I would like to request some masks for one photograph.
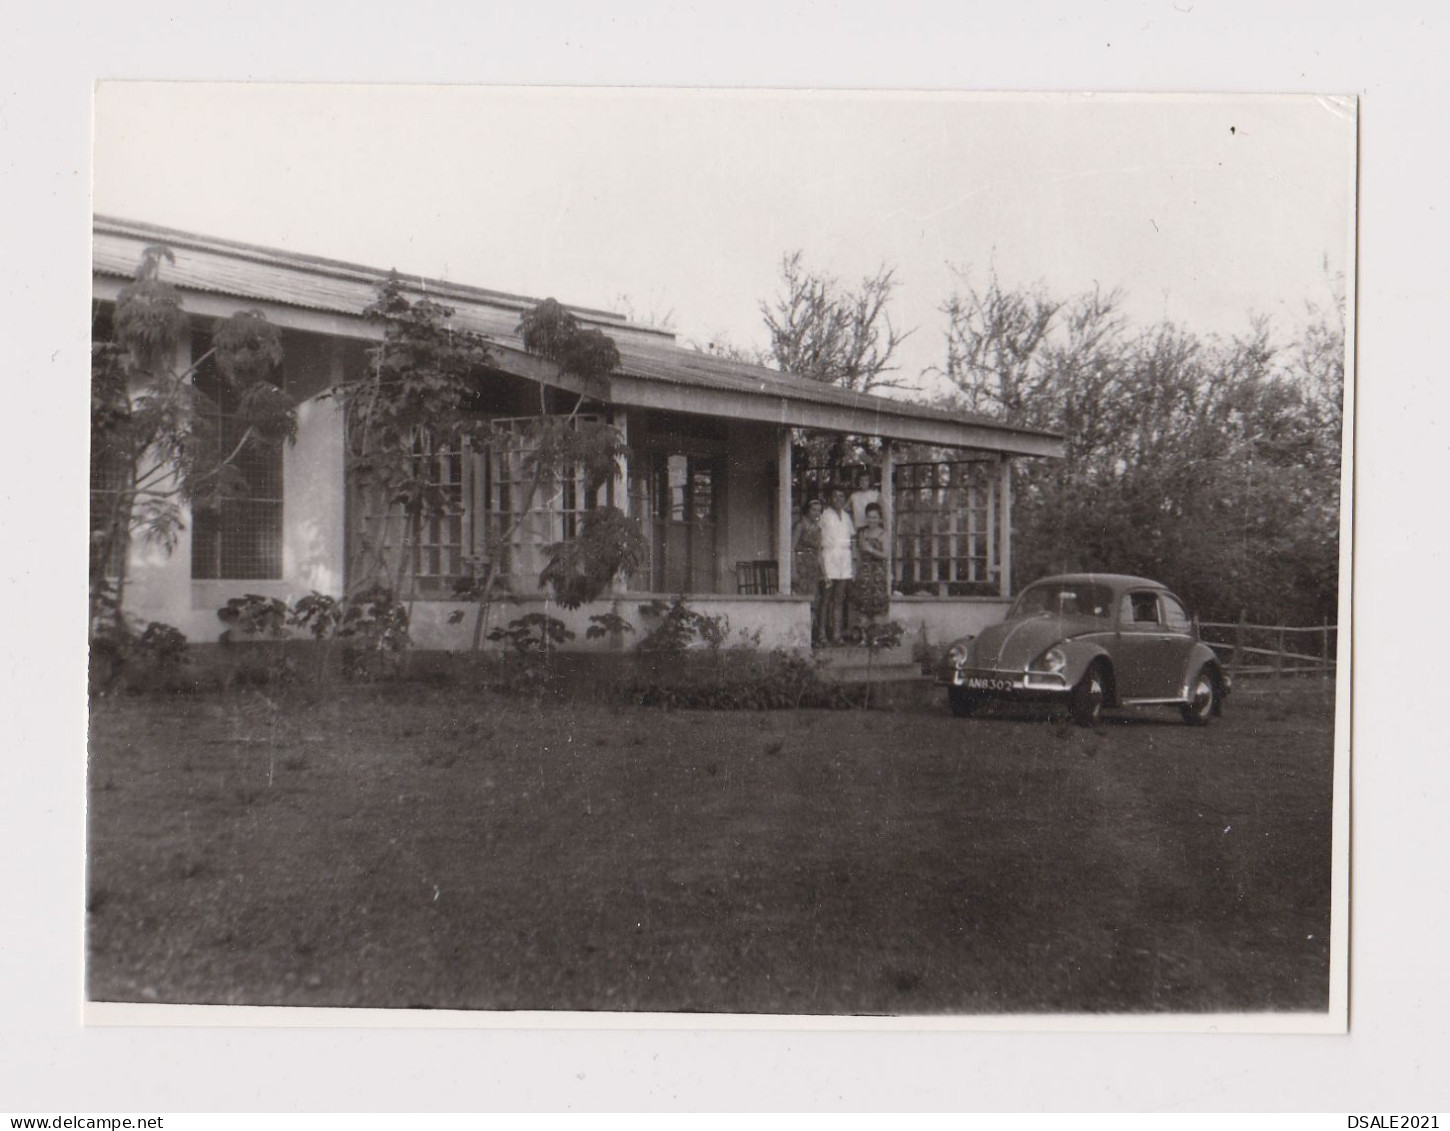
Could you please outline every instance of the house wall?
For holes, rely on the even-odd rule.
[[[942,650],[958,637],[978,634],[985,628],[1004,619],[1012,600],[1005,598],[949,598],[896,596],[891,599],[889,617],[904,626],[903,642],[915,646],[923,644],[930,649]]]
[[[297,443],[283,449],[283,577],[275,580],[192,580],[190,511],[182,513],[186,526],[172,552],[134,540],[128,560],[126,610],[143,622],[157,620],[177,627],[194,643],[215,641],[223,628],[215,613],[229,599],[251,593],[292,601],[314,590],[340,597],[345,566],[344,518],[345,512],[344,437],[336,402],[313,398],[299,404]]]

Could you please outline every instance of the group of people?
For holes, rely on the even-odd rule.
[[[811,596],[812,644],[817,647],[844,644],[846,636],[889,610],[889,551],[879,491],[863,488],[852,493],[849,499],[844,488],[836,485],[827,490],[825,504],[819,496],[806,499],[792,536],[792,592]]]

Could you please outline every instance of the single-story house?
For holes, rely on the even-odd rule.
[[[610,502],[640,520],[649,537],[649,562],[637,575],[621,579],[612,600],[572,611],[559,609],[537,585],[537,548],[558,538],[590,503],[581,490],[560,490],[538,505],[537,521],[522,525],[510,568],[520,609],[547,609],[573,627],[582,648],[589,616],[612,608],[637,626],[639,604],[684,593],[696,609],[729,617],[731,631],[758,632],[764,646],[805,647],[809,642],[809,598],[791,590],[792,523],[822,470],[793,466],[792,439],[799,430],[879,438],[881,455],[869,478],[881,494],[893,555],[892,615],[913,636],[939,641],[997,620],[1011,593],[1012,465],[1016,457],[1061,457],[1061,437],[979,417],[846,390],[685,347],[670,332],[631,323],[618,314],[570,306],[575,318],[613,338],[622,361],[609,377],[585,384],[522,347],[517,324],[536,300],[441,280],[404,276],[407,290],[455,308],[454,322],[489,338],[493,364],[480,378],[480,411],[502,422],[549,412],[579,411],[610,421],[626,438],[632,456],[607,491]],[[300,404],[297,443],[251,461],[249,495],[195,515],[171,554],[137,542],[128,557],[126,602],[130,613],[178,626],[192,642],[214,642],[221,628],[215,610],[248,592],[294,600],[312,591],[342,595],[361,556],[368,506],[351,487],[338,402],[320,395],[367,360],[380,328],[361,317],[385,271],[112,218],[94,220],[94,298],[102,312],[134,274],[145,247],[163,243],[173,254],[161,276],[180,291],[194,332],[176,362],[182,370],[204,351],[210,326],[241,309],[258,310],[283,334],[283,387]],[[411,635],[418,648],[469,648],[472,618],[449,615],[472,607],[453,599],[453,582],[518,489],[504,453],[452,453],[438,471],[456,501],[455,514],[432,524],[418,560]],[[905,454],[928,448],[950,457],[926,461]]]

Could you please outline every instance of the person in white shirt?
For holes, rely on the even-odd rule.
[[[881,492],[871,486],[867,469],[863,467],[857,467],[854,472],[852,493],[849,497],[849,507],[855,527],[858,532],[867,525],[866,509],[873,504],[881,505]]]
[[[824,626],[827,643],[833,645],[841,644],[841,635],[845,629],[846,601],[853,574],[853,545],[856,529],[846,505],[846,493],[840,486],[833,486],[829,494],[830,504],[820,519],[824,592]]]

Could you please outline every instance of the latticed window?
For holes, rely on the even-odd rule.
[[[947,461],[897,464],[894,470],[894,575],[896,591],[904,595],[967,596],[986,591],[997,584],[999,566],[995,535],[996,520],[994,465],[983,461]]]
[[[219,373],[213,357],[200,363],[194,375],[195,388],[206,397],[204,410],[215,460],[229,459],[236,473],[228,490],[219,497],[205,499],[194,507],[192,518],[192,577],[196,579],[280,579],[282,575],[283,509],[283,457],[280,447],[245,438],[247,427],[238,415],[240,395]],[[211,348],[211,334],[201,330],[193,335],[192,357],[203,357]],[[284,378],[280,367],[271,379],[281,388]]]
[[[543,549],[549,544],[577,537],[583,514],[597,506],[613,503],[613,482],[608,482],[596,492],[588,491],[582,467],[537,483],[530,467],[531,444],[527,433],[537,418],[496,419],[493,425],[513,437],[510,442],[493,446],[475,457],[473,556],[486,562],[494,554],[502,556],[497,573],[511,579],[519,590],[528,591],[537,587],[537,578],[544,565]],[[599,423],[597,416],[574,417],[576,425]]]
[[[438,507],[421,524],[414,559],[409,570],[420,595],[449,596],[459,580],[495,567],[494,574],[522,592],[534,591],[544,562],[543,547],[578,535],[582,513],[612,499],[612,483],[589,493],[581,469],[535,484],[529,458],[531,447],[527,432],[535,418],[513,418],[493,421],[511,440],[479,449],[466,442],[458,447],[436,448],[421,436],[415,441],[415,468],[426,471]],[[397,574],[397,549],[403,542],[405,520],[398,506],[390,507],[374,492],[362,500],[363,555],[353,555],[363,569]],[[577,422],[594,422],[596,418],[580,416]]]

